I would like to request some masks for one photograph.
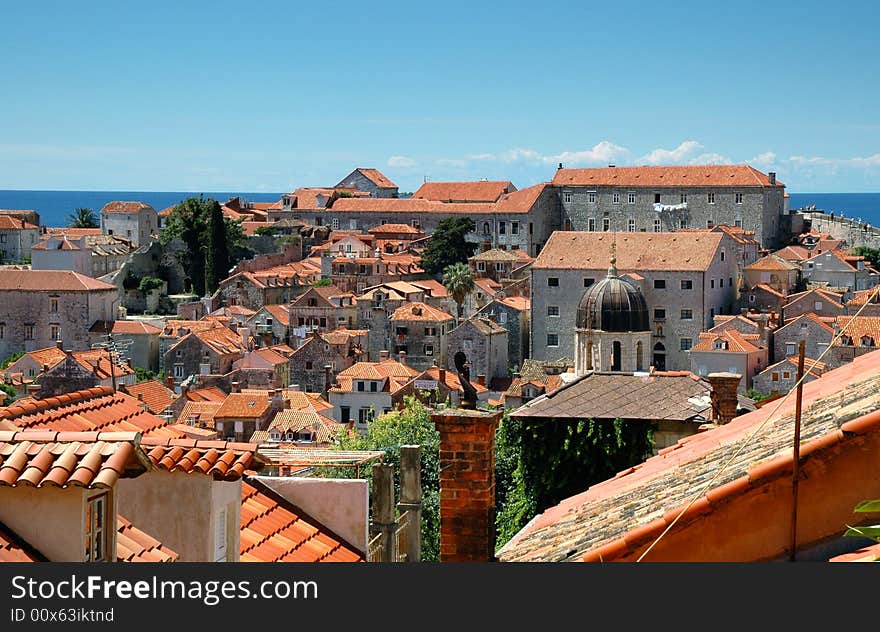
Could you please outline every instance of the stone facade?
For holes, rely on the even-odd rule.
[[[245,355],[241,349],[230,353],[221,353],[203,341],[196,332],[185,335],[164,353],[164,366],[167,375],[172,375],[178,383],[190,376],[207,373],[214,374],[225,374],[231,372],[233,363]]]
[[[290,359],[290,385],[295,385],[300,390],[308,392],[324,392],[333,381],[339,372],[349,367],[359,360],[358,351],[350,338],[346,343],[334,344],[325,339],[319,333],[314,333],[297,349]],[[329,372],[324,368],[330,364]]]
[[[815,315],[808,313],[792,320],[774,332],[774,354],[771,361],[778,361],[798,353],[798,346],[801,339],[806,340],[805,357],[817,359],[830,343],[834,335],[834,331],[832,326],[819,320]]]
[[[779,313],[781,308],[787,300],[787,295],[779,292],[767,285],[761,284],[742,292],[739,299],[739,307],[742,309],[754,310],[775,313]]]
[[[418,316],[413,317],[392,315],[391,322],[392,332],[393,354],[405,353],[409,365],[420,371],[426,370],[436,362],[438,366],[447,366],[447,335],[451,330],[455,320],[451,317],[441,320],[427,320]]]
[[[494,378],[509,378],[508,345],[509,331],[487,317],[478,317],[466,320],[449,332],[447,339],[447,359],[446,366],[450,371],[456,372],[454,361],[455,354],[460,351],[464,353],[470,366],[471,380],[483,375],[487,384]]]
[[[146,204],[131,202],[112,202],[104,206],[101,212],[101,229],[103,234],[120,236],[131,241],[132,245],[137,246],[148,243],[153,235],[158,235],[158,215],[156,210]]]
[[[880,276],[865,265],[863,260],[848,262],[837,251],[829,251],[815,256],[802,264],[804,279],[810,283],[826,285],[833,287],[848,288],[855,291],[872,288],[880,282]]]
[[[797,359],[786,358],[782,361],[768,367],[753,378],[752,383],[754,389],[764,394],[788,393],[797,383]],[[807,370],[804,383],[815,380],[819,375]],[[805,368],[809,370],[809,365],[805,360]]]
[[[840,295],[828,293],[815,289],[795,295],[789,295],[789,300],[783,307],[784,320],[790,320],[811,311],[819,316],[834,317],[845,313],[845,306]]]
[[[647,371],[651,363],[651,332],[608,332],[593,330],[576,329],[575,367],[577,374],[581,375],[591,370],[602,371],[621,371],[626,372]],[[619,366],[614,366],[619,361]]]
[[[39,283],[32,289],[22,289],[6,286],[0,280],[0,359],[16,352],[29,351],[54,346],[57,340],[62,340],[66,349],[84,350],[89,348],[89,329],[98,320],[114,320],[119,299],[117,288],[88,278],[95,289],[84,289],[80,284],[69,283],[70,278],[61,278],[57,284],[47,277],[46,283]],[[13,274],[47,274],[54,280],[57,275],[76,274],[71,272],[45,271],[40,272],[22,271]],[[0,275],[10,277],[13,273],[5,270]],[[71,289],[78,284],[82,289]]]
[[[398,188],[380,173],[373,169],[362,169],[358,168],[340,181],[334,188],[349,188],[370,193],[373,198],[398,198]],[[380,186],[376,181],[376,174],[388,182],[385,186]]]
[[[309,329],[333,330],[337,328],[352,328],[357,320],[357,307],[353,294],[334,286],[309,288],[292,302],[289,309],[289,321],[293,327],[305,327]]]
[[[219,291],[224,305],[240,305],[256,311],[265,305],[287,303],[291,301],[308,287],[297,284],[293,279],[283,278],[275,280],[258,278],[247,272],[242,272],[234,275],[222,281],[219,286]]]
[[[8,215],[0,215],[0,263],[15,263],[27,260],[31,255],[31,248],[38,243],[40,231],[38,226],[30,224],[19,218]]]
[[[503,299],[495,299],[480,310],[479,314],[488,314],[495,319],[498,324],[508,330],[508,346],[507,357],[510,367],[517,371],[522,365],[523,360],[527,358],[529,350],[530,318],[529,303],[526,299],[522,304],[523,309],[508,303]]]

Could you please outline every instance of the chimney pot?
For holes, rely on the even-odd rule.
[[[485,386],[486,379],[486,375],[484,374],[478,374],[477,377],[477,384],[482,385],[480,386]]]
[[[768,178],[769,182],[772,186],[776,184],[776,172],[768,172]]]
[[[63,349],[63,342],[60,340],[56,340],[56,348],[60,350]]]
[[[231,382],[231,388],[233,393],[238,393],[240,390],[240,382],[236,381],[232,381],[234,382]]]
[[[168,375],[166,378],[166,382],[167,386],[170,390],[174,390],[175,384],[175,379],[173,375]]]
[[[707,374],[706,379],[711,387],[710,399],[711,399],[713,421],[719,425],[727,424],[736,417],[738,403],[737,390],[743,375],[734,373],[720,372]]]
[[[28,396],[33,398],[38,399],[41,390],[41,386],[37,384],[32,384],[27,386],[27,392]]]
[[[406,365],[406,351],[401,350],[398,355],[399,355],[399,360],[400,364]]]
[[[386,350],[381,350],[379,355],[380,357],[380,361],[389,359],[389,352]]]

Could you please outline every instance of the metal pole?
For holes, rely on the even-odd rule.
[[[803,380],[805,359],[805,340],[801,340],[799,346],[797,378],[795,421],[793,451],[792,495],[793,499],[791,521],[791,530],[790,561],[794,562],[796,557],[797,535],[797,523],[798,489],[800,466],[799,460],[800,456],[800,440]]]

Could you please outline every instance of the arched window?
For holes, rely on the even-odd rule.
[[[592,370],[594,365],[593,357],[594,351],[594,347],[592,342],[588,342],[586,346],[586,369]]]
[[[483,234],[485,235],[489,235],[490,233],[490,226],[489,222],[484,222],[483,225]]]
[[[636,343],[636,371],[644,371],[643,356],[643,346],[641,340]]]

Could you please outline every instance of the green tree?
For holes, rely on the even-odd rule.
[[[315,287],[324,287],[331,286],[333,283],[331,278],[326,277],[322,278],[312,284]]]
[[[750,388],[745,392],[745,396],[751,399],[756,402],[759,402],[773,397],[773,395],[761,392],[753,388]]]
[[[501,547],[534,516],[561,501],[615,475],[619,471],[640,463],[652,454],[653,428],[649,422],[615,420],[611,421],[579,420],[526,421],[504,417],[496,439],[497,546]]]
[[[15,399],[16,395],[14,388],[10,385],[2,383],[0,383],[0,391],[7,395],[3,406],[8,405]]]
[[[69,227],[74,228],[98,228],[100,225],[97,215],[93,209],[89,208],[76,208],[72,214],[71,212],[68,216]]]
[[[456,263],[466,263],[468,258],[474,254],[478,244],[466,241],[466,235],[475,230],[475,223],[469,216],[459,218],[448,218],[440,221],[436,229],[433,233],[423,254],[420,266],[431,275],[439,275],[449,266]]]
[[[464,301],[467,296],[475,287],[473,271],[466,263],[455,263],[445,268],[443,275],[443,284],[456,302],[458,317],[461,319]]]
[[[161,234],[160,239],[164,245],[176,238],[180,238],[186,249],[178,255],[179,262],[188,275],[194,293],[200,296],[205,294],[205,260],[202,246],[206,240],[208,209],[209,201],[201,196],[199,198],[191,197],[184,200],[176,206],[167,217],[166,225]]]
[[[344,433],[337,436],[337,448],[344,450],[382,450],[386,452],[384,462],[393,465],[395,473],[395,493],[399,498],[400,450],[401,445],[421,445],[422,462],[421,472],[422,498],[422,560],[427,561],[439,561],[439,434],[430,418],[430,411],[415,396],[405,396],[403,409],[386,414],[370,422],[366,436],[354,436]],[[368,473],[362,473],[363,477],[369,477]]]
[[[213,293],[218,287],[220,282],[228,276],[230,267],[229,247],[226,223],[219,204],[214,200],[209,200],[210,208],[209,212],[206,260],[206,275],[207,293]]]
[[[874,265],[880,264],[880,248],[874,248],[863,246],[859,246],[854,249],[853,252],[856,256],[863,256]]]
[[[151,370],[145,368],[139,367],[134,367],[136,378],[138,383],[142,382],[149,381],[156,379],[156,374]]]
[[[7,357],[0,365],[0,369],[5,369],[9,367],[13,363],[22,357],[26,353],[23,351],[19,351],[21,352],[16,352]]]

